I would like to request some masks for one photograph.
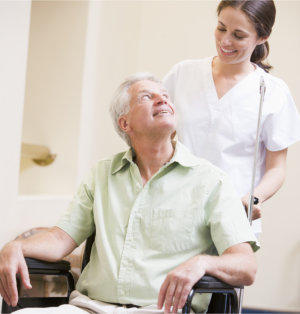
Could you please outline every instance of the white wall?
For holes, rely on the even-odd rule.
[[[19,175],[20,146],[25,83],[25,78],[27,54],[31,1],[24,1],[21,3],[17,1],[0,1],[0,36],[1,40],[0,59],[0,140],[1,145],[0,158],[0,247],[11,238],[13,234],[12,225],[18,223],[14,216],[14,214],[17,204],[17,191]]]
[[[27,54],[31,3],[30,1],[0,1],[0,36],[1,40],[0,59],[0,140],[1,145],[0,164],[0,212],[1,216],[0,223],[0,246],[11,237],[10,229],[7,229],[8,223],[15,221],[13,214],[16,206],[17,191],[19,175],[20,146],[24,97]]]

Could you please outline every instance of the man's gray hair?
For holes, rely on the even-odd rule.
[[[120,117],[128,113],[130,109],[130,102],[131,100],[129,95],[128,90],[131,86],[137,82],[145,80],[149,80],[161,84],[163,83],[153,75],[151,73],[147,73],[141,72],[142,73],[137,73],[125,79],[125,80],[118,88],[115,93],[111,102],[109,110],[113,121],[114,126],[116,130],[123,140],[131,147],[131,142],[129,137],[119,126],[118,122]]]

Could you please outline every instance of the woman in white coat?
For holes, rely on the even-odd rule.
[[[276,193],[283,183],[286,170],[286,160],[288,147],[300,139],[300,118],[294,102],[287,85],[281,80],[269,74],[270,66],[264,62],[269,52],[268,38],[271,33],[275,18],[276,10],[273,1],[267,0],[222,0],[217,9],[218,21],[215,33],[217,56],[199,60],[186,60],[175,65],[164,79],[164,83],[177,110],[177,114],[179,118],[177,132],[178,138],[197,155],[207,159],[230,175],[246,209],[248,204],[252,173],[258,112],[260,96],[259,89],[261,77],[263,77],[266,87],[265,99],[263,104],[257,169],[254,196],[259,199],[259,203],[253,209],[253,228],[256,233],[261,233],[260,219],[261,215],[260,204]]]

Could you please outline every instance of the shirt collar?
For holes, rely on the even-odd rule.
[[[199,165],[200,161],[200,159],[191,153],[182,143],[177,140],[175,143],[175,150],[174,154],[169,163],[171,164],[172,163],[176,162],[185,167],[193,167]]]
[[[200,160],[194,155],[181,143],[177,140],[178,141],[173,141],[173,146],[174,144],[175,148],[174,154],[170,161],[166,164],[170,164],[177,163],[184,167],[193,167],[199,165]],[[134,163],[134,161],[135,153],[133,148],[129,148],[125,153],[124,151],[122,158],[119,158],[113,162],[112,167],[112,174],[114,174],[118,172],[126,166],[126,165]]]
[[[133,158],[134,160],[135,153],[132,147],[125,151],[127,152],[121,153],[121,159],[119,153],[114,159],[112,163],[112,174],[114,174],[118,172],[126,166],[126,165],[134,163]]]

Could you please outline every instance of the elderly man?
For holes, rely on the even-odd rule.
[[[191,287],[205,274],[212,275],[230,284],[248,285],[253,283],[256,271],[256,264],[253,251],[257,246],[242,205],[231,184],[223,173],[206,161],[196,158],[181,143],[172,141],[176,126],[175,112],[167,93],[160,81],[147,74],[140,74],[129,78],[118,89],[110,108],[116,129],[129,145],[129,150],[98,162],[84,180],[65,214],[56,226],[48,231],[24,240],[10,242],[2,250],[0,256],[0,293],[10,305],[16,305],[18,299],[15,276],[19,273],[26,288],[31,288],[24,256],[53,261],[61,259],[96,231],[96,236],[89,263],[84,270],[70,299],[70,304],[56,308],[44,309],[45,313],[106,313],[116,311],[123,305],[122,311],[133,311],[145,313],[174,312],[183,307]],[[32,309],[20,310],[30,314]],[[36,313],[44,313],[39,308]]]

